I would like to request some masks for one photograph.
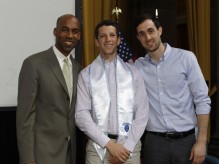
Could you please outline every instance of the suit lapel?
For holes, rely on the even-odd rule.
[[[78,69],[75,63],[73,62],[75,62],[74,59],[73,60],[71,56],[72,66],[72,71],[73,75],[76,75],[78,74]],[[73,81],[73,89],[72,96],[75,96],[76,94],[77,81],[77,79],[78,81],[77,76],[74,76]]]
[[[56,57],[52,48],[52,47],[47,51],[48,57],[48,64],[55,76],[62,86],[68,96],[68,94],[67,86],[61,69],[61,68],[57,58]],[[74,75],[78,75],[79,69],[78,65],[76,64],[74,59],[73,59],[71,55],[71,57],[72,65],[73,81],[73,85],[72,98],[72,102],[70,106],[70,109],[74,108],[75,102],[73,103],[74,100],[76,95],[77,86],[78,76],[73,76]],[[74,112],[74,110],[69,110],[67,111],[68,115],[71,115],[72,112]]]
[[[56,57],[52,48],[52,46],[48,51],[48,63],[50,67],[52,72],[53,72],[57,79],[60,83],[64,89],[65,91],[67,95],[68,93],[68,92],[64,77],[59,63],[57,58]]]

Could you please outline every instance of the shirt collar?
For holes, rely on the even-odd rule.
[[[53,50],[59,62],[59,63],[63,62],[66,57],[66,56],[65,56],[57,49],[55,45],[53,46]],[[72,64],[72,63],[70,59],[71,53],[70,53],[67,57],[70,64],[71,66]]]
[[[165,48],[164,55],[163,54],[164,61],[168,59],[170,57],[171,53],[169,52],[171,52],[171,48],[169,44],[167,43],[163,43],[163,44]]]
[[[113,63],[115,64],[113,65],[116,65],[117,55],[116,56],[113,60],[109,62],[110,61],[103,59],[105,58],[102,58],[101,54],[100,56],[104,65],[108,63],[108,64]]]
[[[163,44],[165,48],[165,50],[163,56],[161,57],[161,61],[164,60],[164,61],[168,59],[171,54],[171,52],[170,54],[171,49],[170,45],[167,43],[163,43]],[[145,60],[150,61],[151,61],[151,58],[148,53],[147,55],[146,53]]]

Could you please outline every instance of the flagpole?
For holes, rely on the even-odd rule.
[[[122,12],[121,8],[118,7],[118,0],[116,0],[116,7],[112,9],[112,15],[114,15],[115,13],[116,17],[116,21],[118,24],[119,20],[119,16]]]
[[[123,35],[122,34],[122,33],[119,29],[119,36],[121,40],[120,44],[117,47],[117,52],[120,58],[125,62],[127,62],[131,59],[132,61],[132,52]],[[115,13],[116,17],[116,22],[119,23],[119,15],[122,14],[122,10],[118,7],[118,1],[116,1],[116,7],[112,9],[112,15],[114,15]]]
[[[112,15],[116,14],[116,21],[118,24],[119,20],[119,14],[123,13],[122,12],[122,10],[116,6],[117,7],[113,8],[112,13]]]
[[[158,20],[158,9],[155,10],[155,15]]]

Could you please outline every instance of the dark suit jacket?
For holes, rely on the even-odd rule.
[[[17,139],[20,161],[23,164],[31,161],[35,161],[39,164],[64,164],[65,162],[68,144],[68,138],[71,137],[71,144],[73,155],[73,160],[76,164],[76,135],[75,133],[76,129],[74,117],[76,98],[76,91],[79,71],[81,70],[81,66],[72,57],[71,59],[73,66],[73,90],[71,107],[69,104],[70,99],[68,93],[67,88],[61,68],[51,46],[50,49],[33,55],[24,60],[19,77],[18,93],[17,122]]]

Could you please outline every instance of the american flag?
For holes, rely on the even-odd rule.
[[[117,51],[121,59],[123,59],[124,62],[128,62],[128,59],[129,61],[132,57],[132,55],[133,55],[131,50],[124,37],[120,31],[119,33],[121,40],[121,41],[117,48]]]

